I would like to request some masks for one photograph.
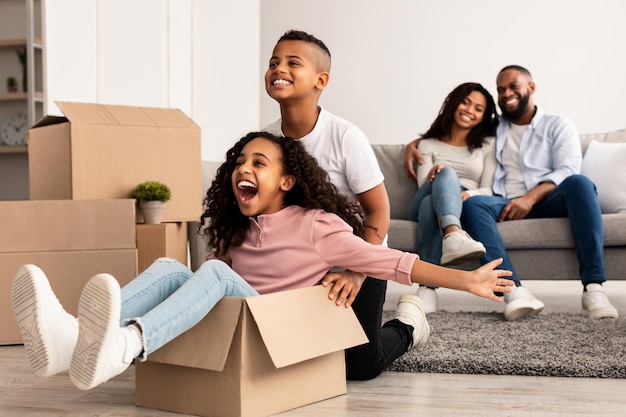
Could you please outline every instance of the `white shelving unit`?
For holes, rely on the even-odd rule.
[[[45,114],[44,49],[43,32],[43,4],[44,0],[1,0],[0,5],[0,124],[15,113],[22,112],[28,114],[28,123],[30,127]],[[28,146],[5,146],[0,137],[0,200],[21,200],[28,199]],[[18,92],[10,92],[7,83],[8,77],[14,77],[18,84]],[[26,54],[26,66],[25,71],[20,59],[20,54]]]

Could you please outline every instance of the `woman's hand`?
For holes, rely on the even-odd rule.
[[[427,179],[428,182],[432,183],[432,182],[435,178],[437,174],[441,172],[441,170],[446,166],[443,164],[437,164],[439,165],[434,165],[429,172]]]
[[[335,300],[336,305],[339,306],[345,302],[345,308],[350,307],[354,301],[367,275],[348,270],[340,272],[330,272],[326,274],[321,283],[325,287],[332,286],[328,296],[330,300]]]

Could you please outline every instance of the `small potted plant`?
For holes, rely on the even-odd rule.
[[[138,203],[144,219],[144,223],[149,224],[160,224],[163,212],[165,206],[165,202],[169,201],[171,197],[171,192],[168,186],[158,181],[146,181],[136,186],[132,193],[132,198],[136,199]]]
[[[7,83],[7,91],[10,93],[14,93],[18,92],[18,84],[16,78],[11,76],[12,77],[8,77],[6,81]]]

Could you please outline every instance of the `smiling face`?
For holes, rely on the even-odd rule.
[[[477,91],[472,91],[468,96],[464,98],[458,106],[454,114],[454,121],[458,127],[466,129],[471,129],[479,124],[483,119],[487,103],[484,95]]]
[[[246,216],[251,217],[263,214],[271,214],[279,211],[284,207],[285,193],[291,189],[295,183],[295,177],[284,174],[281,149],[277,144],[266,138],[259,137],[252,140],[245,145],[236,161],[236,165],[231,178],[232,186],[240,211]]]
[[[535,89],[535,84],[529,76],[515,69],[510,69],[500,73],[497,78],[498,104],[501,110],[503,117],[513,122],[520,124],[525,124],[529,123],[534,113],[534,104],[532,101],[532,95]]]
[[[275,47],[265,75],[265,85],[268,95],[279,102],[286,100],[311,97],[316,98],[327,85],[329,78],[330,59],[318,46],[308,42],[297,40],[285,40],[278,43]]]

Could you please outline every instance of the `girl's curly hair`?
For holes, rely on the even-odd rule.
[[[226,160],[218,169],[215,177],[203,201],[204,212],[201,217],[201,233],[208,236],[208,246],[214,250],[216,256],[224,256],[230,247],[241,246],[249,226],[249,218],[240,212],[233,190],[231,178],[236,166],[236,161],[245,145],[256,138],[265,138],[278,145],[282,152],[283,169],[285,174],[295,176],[295,185],[285,195],[285,205],[296,205],[311,209],[320,209],[337,215],[352,227],[354,234],[363,236],[363,214],[358,203],[339,193],[336,187],[331,183],[327,172],[320,167],[315,158],[308,153],[300,142],[289,137],[276,136],[266,132],[251,132],[239,140],[226,154]],[[208,227],[202,228],[206,221]]]

